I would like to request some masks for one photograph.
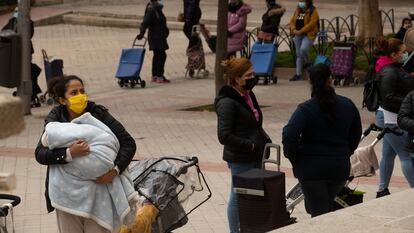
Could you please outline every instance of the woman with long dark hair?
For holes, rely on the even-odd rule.
[[[300,182],[310,214],[314,217],[332,211],[335,196],[340,192],[349,176],[350,172],[350,157],[358,145],[362,132],[361,122],[359,113],[353,102],[347,98],[336,94],[332,85],[331,73],[329,67],[323,64],[318,64],[313,67],[310,73],[311,92],[311,99],[299,105],[291,117],[288,123],[283,129],[283,137],[282,141],[284,148],[284,154],[292,163],[294,175]]]

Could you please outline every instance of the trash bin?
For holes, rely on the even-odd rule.
[[[0,86],[11,88],[19,87],[21,80],[21,36],[15,32],[11,30],[4,30],[0,32]]]

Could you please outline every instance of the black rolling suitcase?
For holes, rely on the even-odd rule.
[[[252,169],[243,173],[233,176],[233,180],[234,190],[237,194],[237,199],[239,211],[240,227],[241,233],[261,233],[265,232],[288,225],[290,217],[286,208],[285,187],[285,174],[280,171],[280,146],[275,144],[266,144],[265,151],[263,158],[262,169]],[[271,160],[265,159],[266,152],[270,152],[270,148],[275,148],[277,151],[277,160]],[[273,163],[277,165],[278,169],[275,171],[265,170],[265,163]]]

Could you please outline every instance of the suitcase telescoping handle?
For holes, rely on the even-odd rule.
[[[147,42],[147,38],[145,37],[144,37],[140,40],[138,39],[138,35],[137,35],[134,40],[132,46],[132,48],[139,47],[145,48]],[[141,41],[141,40],[144,42],[140,43],[137,41]]]
[[[262,168],[265,169],[265,164],[267,163],[271,163],[277,165],[277,171],[280,171],[280,163],[281,149],[280,145],[271,143],[266,143],[265,146],[262,159]],[[271,147],[276,149],[276,160],[270,158]],[[269,158],[267,158],[268,156],[269,154]]]

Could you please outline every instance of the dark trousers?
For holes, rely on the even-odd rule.
[[[152,70],[152,76],[161,77],[165,76],[164,75],[164,68],[167,56],[165,50],[153,50]]]
[[[303,193],[305,197],[305,203],[307,212],[310,212],[311,216],[314,217],[327,213],[333,210],[334,199],[339,193],[344,186],[346,181],[306,181],[300,180],[300,184],[302,188]]]
[[[183,31],[185,35],[188,39],[189,41],[190,39],[192,34],[192,30],[193,26],[198,24],[198,22],[190,21],[186,21],[184,24]]]

